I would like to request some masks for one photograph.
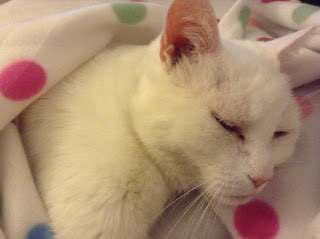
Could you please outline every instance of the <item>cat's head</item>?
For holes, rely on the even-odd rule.
[[[165,27],[160,39],[151,44],[150,49],[151,55],[144,76],[137,90],[133,105],[133,117],[134,127],[139,138],[167,175],[173,175],[188,180],[197,177],[203,182],[202,188],[222,202],[228,204],[243,203],[260,190],[272,178],[275,166],[285,162],[293,152],[296,141],[298,137],[300,124],[298,107],[292,95],[285,75],[279,72],[279,68],[258,53],[250,42],[221,40],[218,32],[217,21],[211,6],[206,0],[174,0],[169,10]]]

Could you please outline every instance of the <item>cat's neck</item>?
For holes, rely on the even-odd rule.
[[[106,137],[112,137],[112,141],[121,143],[121,148],[126,150],[118,153],[130,161],[135,160],[134,165],[140,165],[149,168],[149,171],[153,171],[158,170],[171,194],[181,190],[193,180],[192,170],[183,164],[183,160],[177,161],[181,152],[160,152],[156,149],[146,144],[137,131],[135,127],[135,122],[140,121],[148,112],[143,111],[136,115],[132,113],[133,104],[137,98],[149,93],[155,92],[153,87],[163,88],[164,94],[167,92],[165,81],[169,80],[160,62],[157,50],[159,42],[159,38],[149,46],[127,46],[119,47],[113,50],[104,52],[93,61],[92,65],[85,66],[84,70],[88,69],[88,75],[97,80],[93,81],[88,81],[88,88],[92,87],[92,97],[96,99],[96,95],[102,95],[101,106],[97,108],[97,114],[102,116],[105,122],[109,122],[109,124],[100,127],[112,127],[107,130],[108,134]],[[139,104],[149,103],[142,100]],[[102,113],[100,109],[105,109]],[[109,74],[113,77],[108,78]],[[149,160],[148,164],[145,160]],[[101,65],[105,66],[102,69]]]

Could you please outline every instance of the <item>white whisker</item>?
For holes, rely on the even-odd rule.
[[[215,193],[207,204],[207,206],[204,211],[200,218],[200,219],[193,234],[194,236],[191,237],[194,237],[195,236],[197,231],[205,215],[205,214],[210,206],[212,202],[215,198],[219,191],[222,189],[223,185],[223,183],[220,187]]]
[[[305,96],[304,96],[298,101],[301,102],[302,102],[318,94],[319,92],[320,94],[320,89],[319,89],[315,91],[310,93]]]
[[[199,210],[202,208],[204,201],[205,203],[205,198],[209,195],[208,192],[209,191],[211,190],[208,187],[207,189],[203,191],[206,193],[202,194],[206,196],[203,197],[202,195],[202,199],[197,207],[195,211],[189,220],[186,226],[184,231],[181,235],[179,239],[186,233],[186,237],[188,235],[190,228],[191,230],[191,225],[192,225],[195,219],[198,214]]]
[[[207,192],[205,191],[203,192],[194,199],[184,211],[180,216],[179,218],[171,229],[168,233],[166,237],[164,238],[167,239],[168,239],[169,235],[173,232],[174,228],[176,227],[183,217],[189,210],[202,196],[203,195]]]
[[[206,224],[205,230],[204,231],[206,235],[206,231],[207,233],[207,235],[206,239],[208,239],[209,236],[212,230],[212,227],[210,227],[210,223],[213,217],[214,213],[214,212],[212,208],[210,208],[210,213],[209,218]],[[209,230],[208,233],[207,230],[208,230]]]
[[[173,202],[170,202],[169,205],[167,205],[163,211],[168,208],[168,207],[172,205],[179,200],[180,200],[170,211],[168,214],[169,215],[173,214],[172,213],[178,205],[182,202],[185,197],[193,191],[197,190],[198,189],[204,184],[207,182],[205,181],[200,182],[199,184],[188,191],[184,193],[176,199],[173,200]],[[182,192],[181,190],[180,192]]]
[[[175,199],[167,205],[158,213],[156,215],[152,220],[151,218],[151,222],[153,220],[161,214],[167,209],[171,206],[176,202],[179,200],[182,201],[182,199],[186,197],[188,194],[197,189],[201,186],[207,182],[205,181],[200,182],[197,186],[196,186],[191,189],[185,193],[182,194],[182,195]],[[173,210],[174,212],[174,208],[175,209],[177,205],[171,210],[171,212],[167,214],[170,215]],[[193,181],[195,181],[194,179]]]
[[[218,212],[222,203],[221,204],[222,200],[223,196],[224,196],[226,187],[224,187],[223,191],[218,201],[217,205],[214,210],[215,212],[215,216],[212,224],[214,225],[214,223],[218,215]],[[225,186],[226,182],[222,185]]]
[[[214,227],[214,224],[216,216],[217,216],[217,212],[216,212],[215,208],[212,207],[211,210],[213,216],[214,214],[214,217],[212,221],[212,225],[210,228],[209,226],[209,230],[208,235],[210,235],[213,227]],[[224,187],[226,182],[225,181],[222,185],[221,189],[218,191],[221,191],[222,189],[225,190]],[[218,204],[216,205],[219,205],[219,201],[215,202]],[[210,217],[209,224],[211,221],[211,214]],[[221,196],[224,194],[221,194],[220,199],[221,201]]]

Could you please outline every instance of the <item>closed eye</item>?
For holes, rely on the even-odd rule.
[[[218,117],[213,114],[214,117],[219,124],[226,130],[233,133],[236,133],[238,137],[242,140],[246,139],[245,138],[242,134],[240,128],[236,126],[231,125],[227,123]]]
[[[236,131],[236,127],[231,125],[230,125],[219,118],[215,116],[214,116],[216,120],[221,126],[227,130],[232,132]]]
[[[279,138],[288,134],[288,132],[282,131],[277,131],[273,133],[273,138]]]

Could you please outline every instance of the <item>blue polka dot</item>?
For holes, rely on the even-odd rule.
[[[31,228],[26,237],[26,239],[52,239],[53,234],[50,227],[47,224],[43,223],[42,224],[38,224]]]

